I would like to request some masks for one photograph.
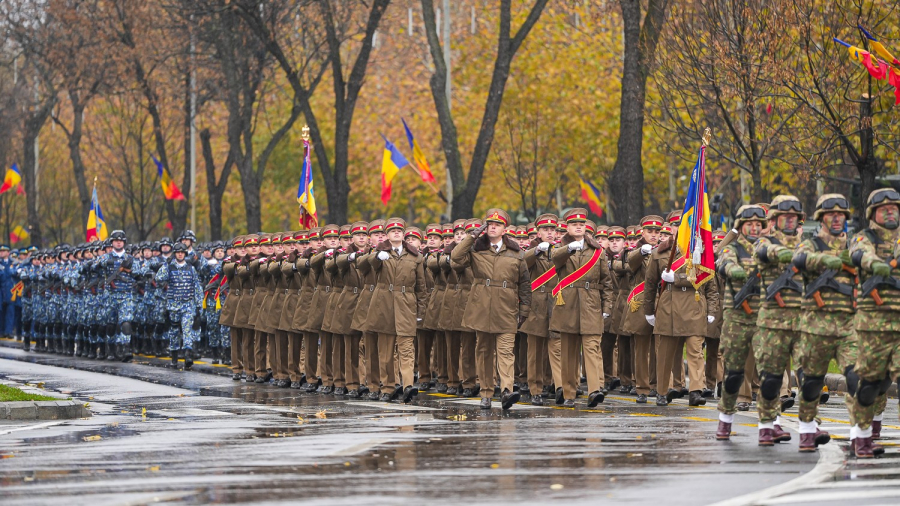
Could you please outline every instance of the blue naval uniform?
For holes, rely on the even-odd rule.
[[[139,266],[132,256],[125,252],[118,253],[113,251],[99,257],[98,263],[104,278],[108,279],[122,267],[123,269],[114,279],[105,286],[104,294],[106,295],[103,306],[107,309],[103,317],[107,327],[108,344],[116,344],[129,345],[132,332],[132,323],[134,319],[134,301],[135,275],[134,268]]]
[[[194,317],[202,302],[202,289],[197,272],[189,263],[173,261],[161,264],[154,278],[158,283],[166,286],[165,293],[165,305],[169,318],[169,351],[188,350],[193,350],[194,343],[199,337],[199,331],[194,329]]]
[[[4,336],[11,336],[15,330],[15,305],[12,297],[11,290],[18,281],[16,274],[15,263],[12,259],[8,258],[0,261],[0,333]]]

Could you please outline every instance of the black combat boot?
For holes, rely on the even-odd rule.
[[[97,360],[103,360],[107,359],[108,351],[107,343],[105,341],[101,340],[98,347]]]
[[[191,349],[183,349],[184,359],[184,371],[189,371],[193,364],[193,353]]]
[[[178,351],[176,350],[171,350],[170,353],[171,358],[170,367],[174,369],[177,369],[178,365]]]
[[[133,359],[133,355],[130,349],[129,350],[129,345],[117,345],[117,359],[122,362],[129,362]]]

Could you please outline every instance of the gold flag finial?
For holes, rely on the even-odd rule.
[[[310,130],[308,125],[304,125],[302,129],[302,134],[301,136],[304,141],[309,141],[310,137],[309,136],[309,130]]]
[[[704,133],[702,137],[702,141],[704,146],[708,146],[711,136],[711,128],[707,127],[704,132]]]

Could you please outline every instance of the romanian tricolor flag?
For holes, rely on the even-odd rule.
[[[871,77],[877,80],[887,80],[889,85],[894,86],[895,104],[900,104],[900,62],[887,48],[862,26],[858,25],[874,52],[886,59],[887,61],[880,60],[870,52],[834,37],[833,41],[846,47],[851,57],[865,67]]]
[[[411,131],[405,121],[401,117],[410,148],[412,150],[414,160],[418,168],[421,179],[425,182],[436,182],[424,154],[415,140]]]
[[[2,186],[0,186],[0,195],[8,191],[14,187],[18,186],[21,181],[21,174],[17,165],[14,163],[6,172]]]
[[[108,231],[106,226],[98,199],[96,187],[94,187],[92,196],[91,207],[89,213],[86,230],[86,241],[89,242],[96,240],[105,240],[108,236]]]
[[[304,154],[299,185],[298,187],[297,200],[300,206],[300,215],[299,224],[302,230],[307,230],[317,226],[317,212],[314,194],[314,183],[311,165],[310,146],[310,141],[303,138]]]
[[[409,162],[404,156],[395,146],[382,135],[385,141],[382,164],[382,189],[381,200],[386,206],[391,197],[391,189],[392,181],[401,168],[409,165]]]
[[[603,217],[603,209],[601,203],[601,194],[599,189],[590,181],[580,177],[580,184],[582,196],[587,203],[591,211],[599,217]]]
[[[186,200],[183,194],[172,179],[169,172],[158,159],[151,155],[152,160],[156,164],[160,181],[166,200]]]
[[[715,267],[714,249],[712,241],[712,229],[710,216],[707,190],[705,184],[705,145],[700,150],[697,162],[693,170],[680,225],[677,234],[677,246],[685,256],[673,264],[672,271],[678,270],[681,264],[686,265],[686,273],[696,289],[714,277]]]
[[[13,244],[26,239],[29,237],[29,233],[21,225],[17,225],[10,233],[10,242]]]

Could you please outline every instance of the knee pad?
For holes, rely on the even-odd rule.
[[[132,326],[131,322],[124,322],[119,325],[119,330],[123,335],[130,336],[132,335]]]
[[[777,399],[779,396],[783,380],[783,374],[779,373],[775,374],[763,371],[760,375],[760,392],[764,399],[771,401]]]
[[[742,386],[744,379],[744,371],[740,370],[736,371],[728,370],[722,386],[726,392],[730,394],[737,394]]]
[[[857,394],[857,400],[860,405],[867,407],[873,405],[879,393],[880,381],[871,381],[863,379],[861,380]]]
[[[849,366],[845,368],[844,375],[846,379],[847,389],[849,396],[855,397],[857,393],[859,385],[860,379],[855,370],[853,366]]]
[[[818,401],[825,383],[825,375],[820,376],[804,375],[804,379],[801,387],[801,391],[804,401],[809,402]]]
[[[886,394],[890,387],[892,383],[892,381],[888,376],[879,383],[879,394],[882,395]]]

